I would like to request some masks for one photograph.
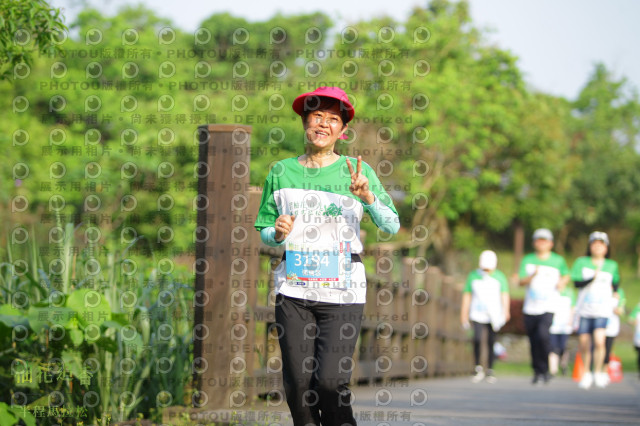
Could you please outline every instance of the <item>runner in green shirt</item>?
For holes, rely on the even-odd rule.
[[[592,232],[589,237],[589,243],[586,256],[581,257],[576,260],[572,267],[571,277],[576,287],[580,289],[576,310],[578,321],[577,333],[579,337],[579,344],[583,362],[585,366],[591,366],[591,351],[593,343],[593,372],[589,371],[585,372],[579,384],[580,388],[589,389],[594,382],[597,387],[606,387],[608,383],[607,373],[603,371],[603,367],[606,350],[606,329],[608,320],[611,315],[611,297],[618,297],[617,292],[620,280],[617,262],[609,259],[609,239],[607,234],[603,232]]]
[[[550,330],[551,347],[551,351],[549,355],[549,371],[551,375],[556,375],[560,367],[563,375],[565,375],[569,361],[569,353],[566,349],[566,345],[569,338],[573,331],[574,314],[576,301],[575,290],[567,286],[562,291],[557,293],[554,299],[553,320]]]
[[[360,237],[360,222],[366,212],[380,229],[388,233],[396,233],[400,226],[396,209],[372,168],[360,158],[351,158],[337,154],[334,149],[338,139],[343,138],[349,122],[356,113],[345,91],[335,87],[319,87],[315,91],[298,96],[293,103],[292,108],[301,118],[305,136],[305,154],[277,162],[270,171],[265,183],[255,227],[264,243],[271,246],[284,245],[285,256],[274,272],[276,298],[275,317],[282,356],[283,382],[288,405],[295,425],[320,424],[355,424],[351,403],[351,393],[348,387],[351,375],[347,360],[354,352],[359,334],[367,287],[364,265],[360,257],[363,247]]]
[[[472,382],[477,383],[486,378],[487,383],[495,383],[496,379],[493,371],[495,334],[510,319],[510,301],[507,280],[503,272],[497,269],[497,254],[490,250],[486,250],[481,253],[479,260],[479,267],[468,275],[462,298],[461,315],[461,323],[466,330],[473,325],[473,345],[475,365],[475,374],[472,378]],[[486,373],[480,362],[481,337],[484,329],[487,337],[488,363]]]
[[[551,377],[549,371],[550,335],[549,331],[553,318],[553,300],[558,291],[562,291],[570,279],[568,267],[563,257],[552,251],[553,245],[553,235],[550,230],[542,228],[536,230],[533,235],[533,244],[535,252],[524,256],[519,269],[520,286],[528,286],[524,302],[523,309],[525,326],[530,342],[532,365],[534,372],[532,384],[537,384],[543,381],[547,383]]]

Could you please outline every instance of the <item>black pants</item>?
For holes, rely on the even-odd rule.
[[[615,337],[607,336],[605,342],[605,353],[604,364],[608,364],[610,360],[610,356],[613,344]]]
[[[359,334],[364,304],[345,305],[310,301],[278,295],[276,299],[275,315],[277,324],[282,327],[279,337],[283,363],[283,379],[287,401],[295,426],[318,425],[356,425],[351,405],[351,393],[348,387],[353,366],[352,357]]]
[[[553,318],[553,313],[546,313],[539,315],[532,315],[524,314],[524,322],[526,331],[529,338],[533,370],[536,375],[542,375],[547,374],[549,370],[548,365],[548,358],[550,350],[550,335],[549,331]]]
[[[485,324],[472,321],[473,329],[473,348],[475,365],[480,365],[480,358],[481,348],[483,329],[486,329],[488,354],[488,369],[492,369],[494,362],[494,352],[493,348],[494,346],[496,333],[494,331],[491,324]]]

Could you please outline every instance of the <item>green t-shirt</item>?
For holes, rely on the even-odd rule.
[[[579,290],[578,301],[576,310],[578,315],[588,318],[609,318],[611,314],[611,299],[613,295],[613,285],[619,283],[620,279],[618,265],[614,260],[609,259],[605,259],[602,265],[599,269],[593,262],[591,256],[584,256],[577,259],[572,267],[571,274],[572,281],[582,281],[594,278],[592,282]]]
[[[495,280],[499,282],[500,288],[500,292],[509,292],[508,283],[506,277],[503,272],[499,270],[495,270],[489,274],[484,273],[484,275],[482,270],[476,269],[469,274],[464,288],[463,292],[474,292],[474,287],[473,283],[478,280],[482,281],[487,277]]]
[[[273,166],[267,177],[263,190],[259,212],[254,226],[259,231],[266,227],[274,226],[276,218],[281,214],[298,215],[305,214],[315,216],[334,216],[343,215],[347,210],[355,212],[351,220],[357,220],[358,225],[362,217],[365,204],[350,192],[350,172],[346,164],[346,156],[341,156],[338,160],[327,166],[319,168],[306,168],[298,162],[297,156],[280,161]],[[372,168],[368,164],[362,162],[362,172],[369,181],[369,188],[380,201],[397,215],[397,211],[391,199]],[[358,159],[348,157],[355,171]]]
[[[350,161],[355,171],[358,159],[342,156],[332,164],[319,168],[303,167],[295,157],[277,162],[269,172],[263,188],[261,203],[254,226],[258,231],[273,226],[279,215],[295,215],[294,224],[284,243],[287,252],[309,253],[308,260],[298,257],[294,260],[287,257],[284,268],[275,268],[274,273],[275,293],[298,298],[330,303],[347,303],[344,294],[350,293],[348,301],[352,303],[364,303],[366,299],[366,280],[362,263],[355,263],[349,286],[337,288],[336,284],[348,282],[342,279],[336,281],[333,275],[340,264],[339,257],[324,255],[329,253],[349,247],[351,253],[361,254],[363,247],[360,238],[360,223],[366,210],[383,232],[386,225],[398,225],[378,222],[385,219],[375,218],[374,205],[376,211],[393,212],[383,217],[397,220],[397,212],[390,197],[373,170],[368,164],[362,162],[362,172],[369,182],[369,189],[377,199],[370,207],[350,192],[351,176],[346,160]],[[316,280],[294,278],[305,274],[309,276],[317,272]],[[293,271],[294,265],[304,265],[305,270]],[[319,279],[325,275],[323,267],[328,271],[327,280]]]
[[[499,270],[494,270],[491,274],[479,269],[477,269],[469,273],[463,293],[471,293],[471,302],[469,312],[469,320],[485,324],[492,323],[494,329],[498,329],[503,325],[504,319],[504,309],[502,302],[501,294],[509,292],[506,276]]]
[[[553,300],[557,293],[557,286],[562,276],[569,275],[569,269],[564,258],[555,252],[551,252],[549,256],[545,259],[540,258],[534,253],[527,254],[523,259],[520,265],[519,274],[519,278],[524,278],[535,274],[529,285],[527,290],[523,307],[523,313],[530,315],[539,315],[553,311]]]

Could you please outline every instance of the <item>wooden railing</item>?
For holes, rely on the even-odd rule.
[[[364,252],[365,264],[375,264],[374,271],[367,271],[367,299],[364,309],[360,335],[353,358],[352,382],[361,384],[380,380],[450,375],[466,373],[472,369],[471,354],[468,340],[459,323],[460,312],[461,286],[456,286],[452,279],[444,275],[439,268],[430,265],[423,259],[401,256],[394,246],[382,243]],[[244,357],[247,368],[248,383],[247,396],[281,392],[280,353],[275,326],[274,303],[275,297],[272,271],[280,262],[283,250],[258,243],[263,262],[254,262],[252,276],[259,276],[258,285],[247,286],[242,297],[247,300],[247,304],[234,310],[234,326],[247,329],[246,338],[238,341],[233,348],[244,348],[244,351],[234,351],[234,357]],[[252,211],[257,212],[261,192],[257,188],[249,194]],[[265,270],[264,265],[269,265],[269,270]]]

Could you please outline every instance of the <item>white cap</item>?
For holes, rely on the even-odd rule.
[[[609,240],[608,235],[604,232],[595,231],[589,235],[589,243],[591,243],[595,241],[603,241],[608,247],[609,243]]]
[[[534,240],[541,239],[552,241],[554,240],[552,232],[548,229],[544,228],[540,228],[534,231],[532,239]]]
[[[495,252],[490,250],[485,250],[480,254],[479,261],[479,268],[486,270],[495,270],[497,266],[497,256]]]

